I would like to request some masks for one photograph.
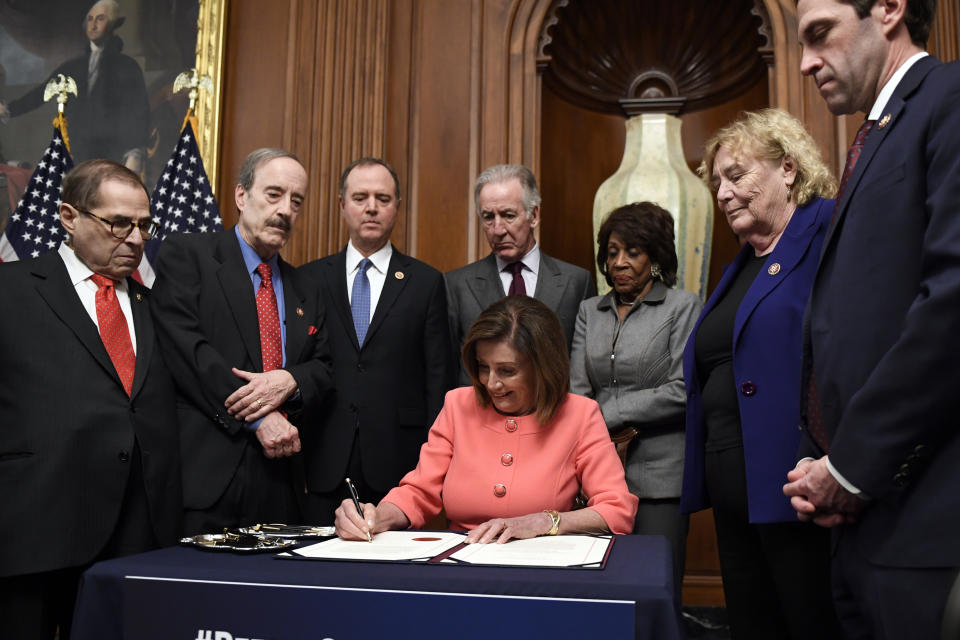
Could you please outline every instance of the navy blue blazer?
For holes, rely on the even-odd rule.
[[[857,549],[872,562],[886,566],[915,567],[960,567],[960,377],[960,85],[960,63],[942,64],[930,56],[915,62],[898,85],[867,141],[838,206],[835,226],[828,232],[811,294],[805,329],[805,371],[815,370],[822,419],[830,444],[830,462],[845,478],[872,498],[858,520]]]
[[[782,492],[788,471],[794,467],[801,433],[798,429],[801,375],[802,321],[824,237],[834,208],[834,201],[819,198],[796,210],[773,251],[768,255],[763,268],[748,290],[736,314],[733,338],[733,366],[742,426],[750,522],[759,523],[796,521],[796,513]],[[687,390],[685,463],[681,507],[685,513],[710,507],[704,472],[704,419],[694,347],[701,322],[723,297],[754,248],[747,243],[726,271],[705,306],[686,345],[683,362]]]

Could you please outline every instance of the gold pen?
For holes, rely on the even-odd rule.
[[[361,518],[364,519],[364,514],[360,504],[358,493],[354,485],[348,476],[345,481],[356,509]],[[371,532],[367,531],[368,542],[372,542]]]

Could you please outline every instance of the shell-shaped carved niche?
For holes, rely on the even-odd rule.
[[[674,113],[701,109],[724,102],[746,91],[766,75],[770,49],[767,13],[760,0],[557,0],[550,9],[540,37],[540,65],[544,83],[565,100],[591,110],[631,115],[652,111]]]

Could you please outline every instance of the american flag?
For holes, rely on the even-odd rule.
[[[151,287],[155,277],[151,265],[155,258],[161,241],[167,234],[179,232],[206,232],[219,231],[223,229],[217,202],[213,195],[196,141],[192,117],[188,117],[175,149],[156,184],[151,200],[152,217],[161,227],[156,237],[148,242],[145,251],[145,260],[141,262],[139,272],[144,283]]]
[[[10,217],[5,230],[0,239],[0,261],[7,262],[37,257],[46,252],[57,248],[65,236],[59,217],[59,207],[61,203],[61,186],[64,175],[73,167],[73,160],[65,144],[59,127],[55,127],[53,137],[42,158],[38,163],[14,212]]]

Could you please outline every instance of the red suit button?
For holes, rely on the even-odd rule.
[[[506,489],[505,485],[501,484],[496,484],[493,489],[494,495],[497,497],[503,497],[506,493]]]
[[[508,466],[512,465],[514,460],[512,454],[508,453],[503,453],[500,460],[503,466]]]
[[[512,419],[508,419],[505,423],[505,430],[508,432],[515,432],[518,428],[517,422]]]

